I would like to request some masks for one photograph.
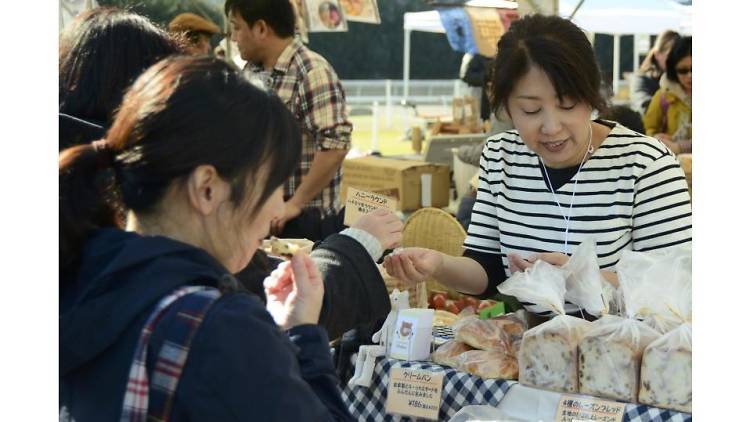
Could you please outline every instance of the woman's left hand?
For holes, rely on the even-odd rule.
[[[538,260],[542,260],[550,264],[560,267],[567,263],[569,259],[567,255],[557,252],[549,252],[547,253],[540,253],[532,256],[528,258],[528,261],[532,263],[532,264]]]
[[[511,274],[515,273],[517,271],[524,271],[532,266],[538,260],[542,260],[552,265],[560,267],[566,263],[569,258],[568,256],[558,252],[550,252],[546,253],[541,253],[533,255],[525,259],[516,254],[512,253],[508,253],[509,263],[509,270]]]

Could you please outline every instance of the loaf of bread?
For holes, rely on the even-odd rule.
[[[487,379],[518,379],[518,363],[515,357],[508,355],[501,351],[494,350],[490,351],[480,350],[471,350],[460,354],[457,360],[459,369],[468,373]]]
[[[566,315],[560,315],[526,332],[523,336],[520,349],[519,358],[520,382],[526,385],[559,392],[576,393],[578,390],[577,347],[580,340],[590,327],[591,323],[585,320]]]
[[[527,326],[525,321],[524,321],[515,314],[508,314],[496,317],[486,320],[493,324],[494,324],[504,331],[512,337],[522,337],[523,333],[526,329]]]
[[[464,343],[454,340],[450,340],[442,345],[432,353],[432,361],[438,364],[455,368],[458,368],[458,363],[457,358],[463,353],[473,349]]]
[[[641,369],[640,389],[638,398],[640,403],[691,413],[692,407],[692,341],[691,328],[689,324],[684,324],[676,329],[664,335],[649,345],[644,351]]]
[[[463,342],[476,349],[485,350],[501,350],[507,353],[511,353],[512,347],[512,339],[510,334],[504,329],[506,325],[510,329],[511,322],[504,321],[480,320],[475,316],[460,319],[454,326],[456,340]]]
[[[601,397],[632,402],[636,402],[638,397],[640,367],[642,354],[647,345],[659,337],[659,333],[652,328],[637,320],[611,316],[606,316],[595,322],[588,334],[580,341],[578,358],[580,393]]]
[[[511,353],[517,357],[519,353],[523,335],[526,330],[528,325],[524,318],[518,317],[518,313],[508,314],[487,320],[498,326],[510,336],[511,346]],[[524,313],[525,311],[521,310],[519,312]]]

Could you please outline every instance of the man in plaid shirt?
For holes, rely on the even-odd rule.
[[[280,234],[286,223],[300,215],[304,209],[318,209],[322,218],[337,213],[339,208],[339,187],[341,179],[341,165],[350,147],[352,126],[347,117],[343,89],[334,70],[323,57],[307,48],[294,36],[296,19],[291,2],[282,0],[226,0],[225,11],[231,22],[232,40],[237,42],[241,57],[248,62],[246,70],[263,81],[266,87],[273,91],[285,102],[299,123],[303,138],[302,162],[284,187],[285,215],[273,223],[273,232]]]

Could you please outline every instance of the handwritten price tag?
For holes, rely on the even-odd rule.
[[[387,413],[428,419],[437,421],[441,403],[444,374],[421,370],[393,367],[390,372],[386,408]]]
[[[566,395],[562,395],[559,402],[555,422],[587,422],[591,421],[602,422],[621,422],[623,418],[625,404],[612,401],[576,396]]]
[[[394,211],[397,209],[397,202],[395,199],[375,193],[363,191],[350,187],[347,190],[347,195],[344,225],[351,226],[359,218],[363,215],[380,208],[385,208]]]

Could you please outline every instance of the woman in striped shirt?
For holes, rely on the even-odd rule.
[[[585,238],[595,239],[599,265],[606,280],[617,286],[617,277],[613,270],[623,250],[652,251],[691,244],[691,207],[685,177],[675,156],[658,140],[639,134],[613,122],[590,119],[594,110],[604,111],[606,104],[599,91],[601,77],[590,42],[579,28],[569,21],[558,17],[534,15],[516,21],[499,41],[491,88],[493,112],[508,112],[515,129],[491,137],[487,140],[480,163],[480,184],[462,257],[452,257],[430,249],[408,248],[387,258],[384,265],[391,275],[410,282],[418,282],[430,277],[461,292],[488,297],[497,294],[497,288],[512,272],[527,269],[537,258],[561,266]],[[576,311],[577,307],[565,306],[568,312]],[[537,311],[536,306],[526,306],[532,312]]]

